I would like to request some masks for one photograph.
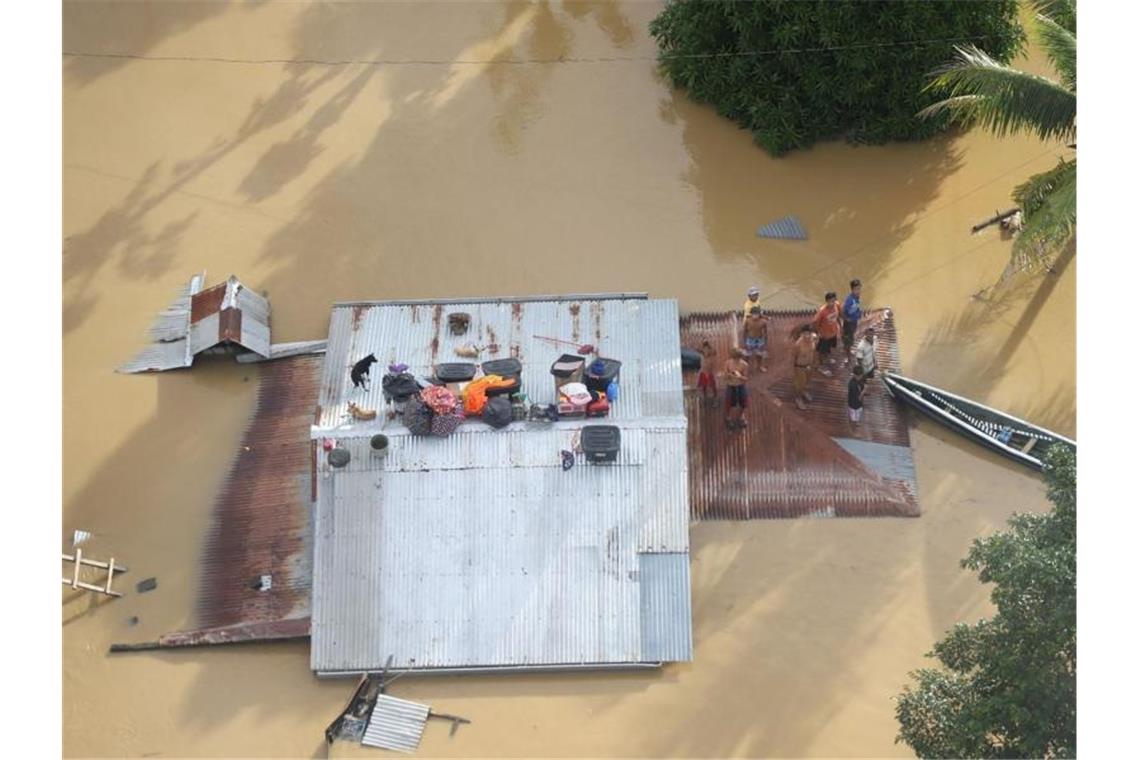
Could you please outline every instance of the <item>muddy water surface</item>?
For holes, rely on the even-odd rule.
[[[1009,187],[1053,163],[1060,149],[1030,140],[997,141],[974,132],[913,145],[860,147],[831,143],[775,161],[753,146],[747,134],[667,87],[655,74],[646,26],[658,3],[64,3],[64,46],[64,63],[64,527],[94,531],[88,553],[116,555],[132,567],[124,586],[155,575],[158,589],[105,603],[64,592],[64,742],[67,755],[323,756],[322,729],[342,704],[350,685],[313,679],[303,644],[108,657],[109,642],[143,640],[192,623],[198,555],[214,497],[252,409],[258,370],[219,360],[182,373],[126,378],[111,370],[137,348],[146,325],[191,273],[207,269],[213,282],[232,272],[270,295],[277,341],[323,337],[333,300],[632,290],[679,299],[683,311],[732,308],[750,283],[760,284],[771,307],[801,307],[859,275],[869,304],[895,307],[906,370],[1068,433],[1075,429],[1075,263],[1051,277],[1019,279],[990,301],[970,298],[1000,274],[1010,247],[994,229],[970,237],[969,226],[1007,206]],[[932,426],[919,423],[913,434],[924,517],[916,520],[834,520],[695,525],[692,531],[695,662],[648,675],[401,680],[392,692],[474,720],[454,737],[432,724],[420,750],[425,755],[901,756],[890,699],[947,626],[988,613],[987,591],[957,565],[972,538],[1000,526],[1013,510],[1045,508],[1038,480]],[[811,235],[807,242],[761,241],[755,227],[789,213],[797,214]]]

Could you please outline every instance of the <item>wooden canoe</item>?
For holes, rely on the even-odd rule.
[[[1012,459],[1037,470],[1044,469],[1043,459],[1047,451],[1054,446],[1065,445],[1076,449],[1076,442],[1033,424],[949,392],[900,375],[884,372],[883,377],[884,384],[895,399],[911,406],[935,420]]]

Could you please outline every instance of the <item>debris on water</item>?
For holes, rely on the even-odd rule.
[[[139,624],[140,620],[138,616],[130,616],[127,621],[128,625],[133,626]]]
[[[244,383],[249,381],[249,376],[244,376],[242,382]]]
[[[92,533],[82,530],[75,530],[73,534],[72,546],[77,546],[87,541],[92,537]]]
[[[762,226],[757,230],[757,236],[765,238],[783,239],[806,240],[808,236],[806,231],[795,215],[789,215],[770,223]]]
[[[143,593],[148,592],[157,588],[157,581],[155,577],[151,577],[141,581],[136,584],[136,591],[139,593]]]

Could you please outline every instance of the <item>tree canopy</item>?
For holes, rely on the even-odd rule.
[[[659,44],[661,68],[674,85],[685,89],[694,100],[710,103],[723,115],[751,131],[759,145],[776,155],[823,140],[840,138],[868,143],[925,138],[947,127],[948,113],[927,120],[915,116],[939,98],[925,88],[927,73],[950,58],[956,45],[981,45],[996,62],[1007,63],[1024,43],[1024,34],[1017,21],[1017,0],[956,0],[836,2],[825,0],[674,0],[651,22],[650,31]]]
[[[1047,457],[1046,482],[1053,509],[1047,514],[1017,514],[1009,521],[1010,529],[975,541],[962,565],[977,572],[981,581],[995,584],[991,596],[997,611],[990,619],[955,626],[928,656],[936,658],[943,667],[912,672],[915,683],[899,695],[895,712],[901,728],[896,741],[906,742],[920,757],[1039,757],[1052,758],[1075,757],[1076,747],[1076,456],[1069,448],[1055,446]]]

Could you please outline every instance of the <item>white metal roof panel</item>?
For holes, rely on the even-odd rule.
[[[334,307],[315,437],[332,437],[353,456],[347,467],[334,471],[319,454],[311,657],[313,670],[329,674],[378,669],[391,654],[396,669],[471,669],[632,664],[692,656],[683,644],[692,629],[688,604],[643,605],[641,579],[645,552],[665,552],[685,557],[668,572],[650,570],[655,593],[662,599],[688,599],[688,493],[685,421],[682,404],[676,302],[640,298],[563,301],[361,304]],[[404,362],[417,374],[428,375],[434,361],[457,361],[448,354],[447,315],[455,310],[473,315],[467,341],[495,341],[502,355],[516,355],[524,364],[524,388],[535,402],[554,394],[548,367],[562,351],[529,336],[570,337],[597,345],[603,355],[622,360],[621,393],[610,418],[598,421],[622,428],[622,449],[615,465],[590,465],[581,460],[568,472],[560,468],[560,450],[571,448],[582,422],[514,423],[502,431],[470,421],[447,439],[410,436],[402,425],[384,420],[358,424],[345,416],[346,401],[381,409],[380,380],[386,363]],[[349,367],[368,352],[378,356],[370,393],[350,389]],[[381,429],[391,439],[387,456],[372,454],[367,439]]]
[[[418,748],[430,710],[428,705],[404,700],[382,694],[377,697],[366,731],[362,739],[363,744],[384,749],[406,752],[412,752]]]
[[[174,302],[160,313],[148,331],[148,336],[151,343],[130,360],[118,368],[118,372],[129,373],[166,370],[187,367],[192,364],[192,355],[187,338],[189,332],[191,297],[202,289],[205,281],[205,271],[190,278],[187,284],[178,289]]]
[[[689,561],[689,553],[646,553],[639,556],[640,566],[641,636],[642,656],[646,661],[690,661],[692,657],[691,611]]]

